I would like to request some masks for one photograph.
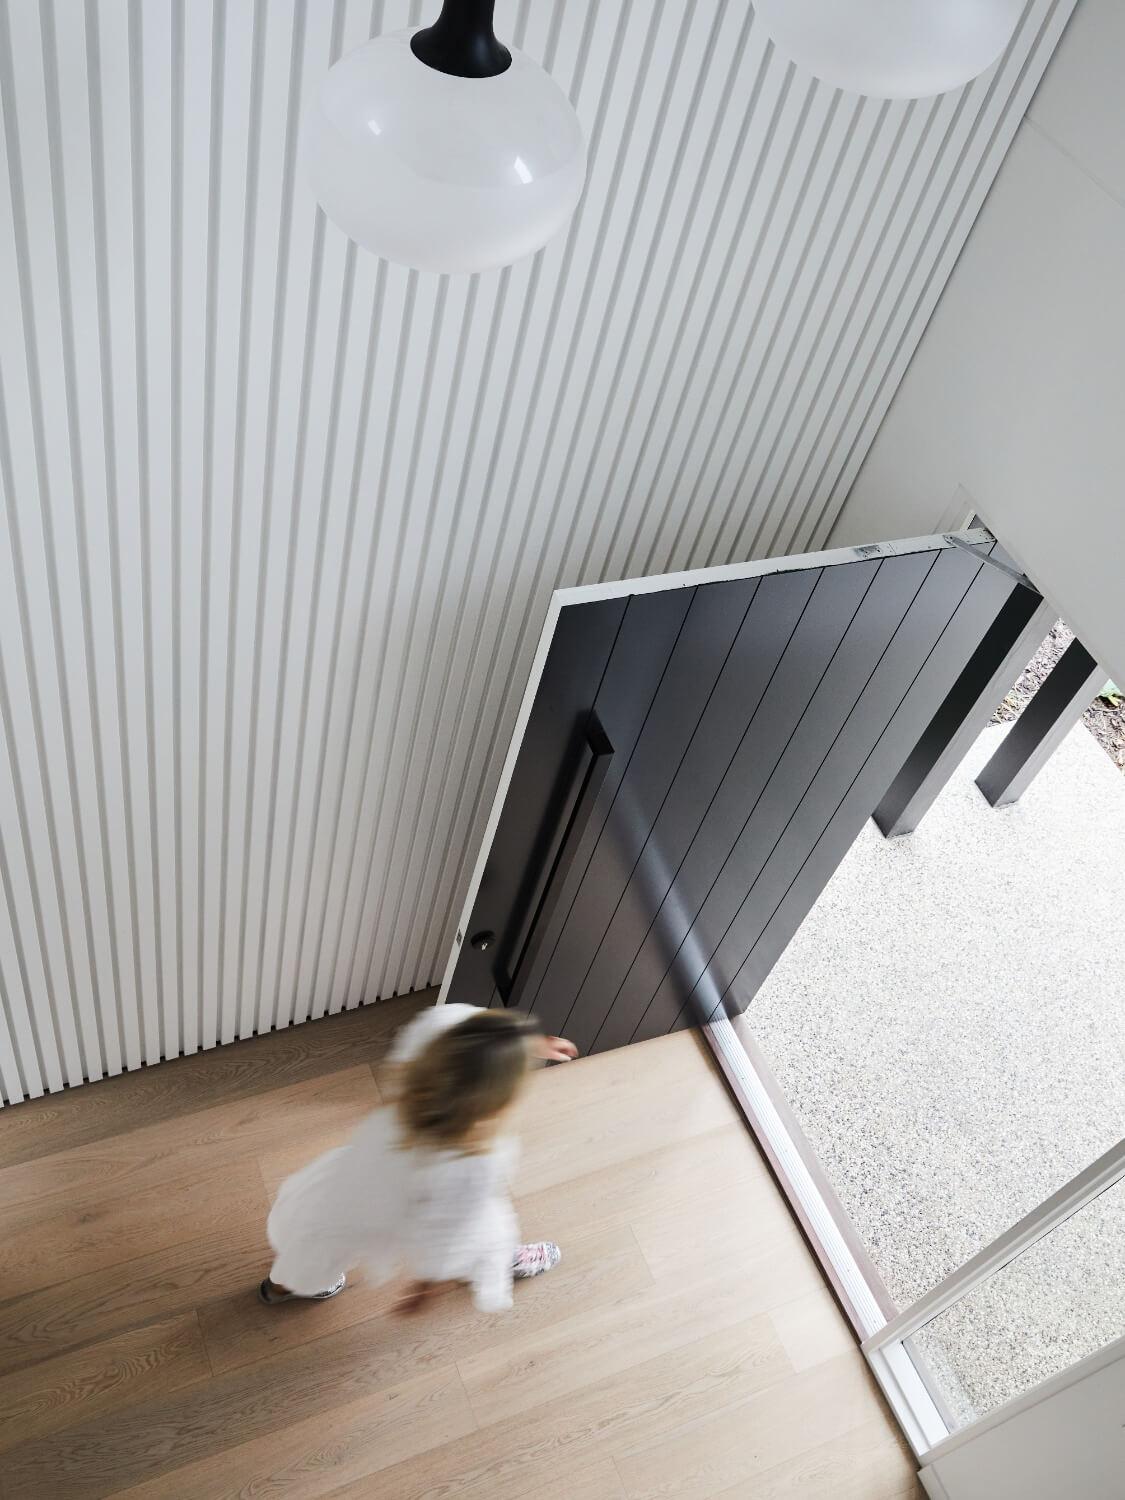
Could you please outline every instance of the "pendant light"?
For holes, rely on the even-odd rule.
[[[991,66],[1009,44],[1023,9],[1023,0],[755,0],[755,13],[781,54],[832,86],[879,98],[925,98],[962,86]]]
[[[576,114],[560,87],[531,59],[500,44],[493,32],[494,0],[445,0],[439,18],[430,28],[380,35],[343,57],[329,71],[306,127],[304,150],[314,192],[328,217],[361,246],[390,261],[434,272],[474,272],[506,265],[536,251],[565,226],[579,201],[585,178],[585,146]]]

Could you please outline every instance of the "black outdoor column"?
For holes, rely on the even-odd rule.
[[[992,715],[997,706],[1055,623],[1056,613],[1033,588],[1015,583],[1011,593],[937,712],[926,727],[902,769],[875,810],[874,820],[886,837],[912,833]]]
[[[976,779],[976,784],[991,805],[998,807],[1012,804],[1018,799],[1089,705],[1106,681],[1106,673],[1076,638],[1052,669],[1001,744]]]

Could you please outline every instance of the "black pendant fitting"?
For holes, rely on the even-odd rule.
[[[456,77],[485,78],[500,75],[511,65],[511,53],[497,39],[493,31],[494,0],[444,0],[440,15],[433,25],[417,32],[410,39],[411,50],[418,59],[431,68]]]

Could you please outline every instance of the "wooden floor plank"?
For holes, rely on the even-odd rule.
[[[802,1371],[836,1356],[855,1352],[858,1346],[855,1335],[837,1312],[836,1303],[826,1286],[814,1286],[799,1297],[770,1309],[770,1315],[776,1332],[795,1370]]]
[[[458,1366],[473,1409],[482,1428],[507,1416],[580,1391],[596,1370],[600,1379],[626,1375],[633,1367],[714,1334],[744,1319],[746,1297],[741,1273],[706,1260],[699,1265],[696,1276],[671,1284],[662,1281],[642,1288],[623,1282],[617,1301],[593,1308],[578,1300],[569,1316],[559,1316],[545,1328],[512,1335],[485,1351],[459,1359]]]
[[[137,1191],[207,1170],[219,1159],[229,1162],[262,1153],[284,1135],[310,1140],[309,1156],[324,1148],[322,1142],[343,1140],[357,1122],[382,1102],[370,1066],[363,1064],[334,1073],[217,1105],[91,1143],[87,1143],[0,1170],[0,1213],[25,1203],[39,1203],[64,1193],[69,1201]]]
[[[771,1182],[758,1190],[730,1191],[723,1189],[692,1199],[698,1223],[706,1225],[705,1235],[686,1234],[682,1208],[670,1204],[638,1214],[632,1220],[633,1230],[655,1280],[692,1276],[703,1255],[726,1265],[753,1265],[755,1271],[745,1279],[748,1311],[774,1308],[824,1284],[821,1275],[799,1230],[787,1214],[778,1214],[772,1196],[775,1191]]]
[[[627,1160],[575,1177],[556,1187],[537,1189],[530,1173],[522,1165],[516,1179],[516,1201],[524,1234],[537,1238],[540,1230],[561,1241],[567,1233],[614,1225],[634,1224],[648,1215],[662,1212],[677,1217],[687,1205],[705,1200],[712,1201],[725,1192],[733,1203],[748,1195],[776,1208],[776,1191],[751,1140],[742,1125],[730,1125],[651,1151],[645,1149]],[[697,1248],[699,1243],[692,1237],[684,1236]],[[648,1144],[642,1134],[637,1143]]]
[[[922,1495],[905,1444],[889,1431],[885,1419],[873,1420],[754,1475],[750,1488],[744,1479],[719,1494],[714,1500],[744,1500],[749,1492],[757,1500],[899,1500]]]
[[[210,1377],[210,1368],[194,1312],[144,1326],[0,1378],[0,1451],[75,1424],[101,1417],[141,1400],[166,1394]]]
[[[121,1493],[135,1500],[215,1500],[236,1495],[290,1495],[296,1500],[316,1500],[347,1482],[371,1484],[379,1471],[475,1430],[474,1419],[455,1371],[447,1366],[377,1392],[142,1483]]]
[[[327,1418],[334,1411],[417,1378],[422,1373],[450,1366],[416,1357],[395,1338],[402,1321],[377,1320],[300,1347],[167,1398],[142,1403],[98,1422],[73,1426],[47,1440],[35,1440],[10,1449],[0,1470],[0,1495],[14,1497],[40,1494],[85,1500],[116,1493],[315,1418]]]
[[[437,996],[433,990],[418,995],[397,998],[196,1054],[26,1102],[4,1114],[0,1140],[0,1168],[28,1161],[150,1124],[357,1065],[382,1062],[395,1031]]]
[[[519,1500],[624,1500],[625,1493],[613,1461],[605,1460],[587,1468],[568,1470],[562,1475],[538,1476],[532,1488],[524,1492]]]
[[[4,1470],[32,1486],[64,1485],[67,1496],[102,1496],[151,1476],[185,1466],[238,1443],[264,1436],[353,1400],[408,1381],[426,1369],[450,1367],[454,1350],[479,1348],[504,1335],[513,1319],[558,1318],[562,1299],[572,1306],[586,1285],[594,1297],[611,1296],[622,1283],[623,1268],[594,1243],[584,1255],[578,1247],[571,1257],[571,1279],[547,1277],[518,1286],[517,1311],[507,1321],[475,1312],[465,1291],[454,1292],[412,1318],[377,1317],[304,1342],[214,1379],[173,1399],[147,1403],[95,1426],[73,1427],[50,1442],[23,1445],[8,1454]],[[293,1312],[330,1312],[330,1308],[262,1308],[246,1292],[243,1300],[280,1327]],[[643,1265],[632,1246],[628,1261],[643,1278]]]
[[[669,1423],[655,1440],[650,1434],[617,1448],[613,1455],[629,1500],[661,1500],[672,1493],[680,1500],[706,1500],[740,1483],[749,1491],[761,1474],[816,1447],[837,1440],[880,1417],[882,1409],[871,1378],[850,1353],[776,1383],[739,1404],[736,1420],[728,1410],[720,1409],[686,1421]]]
[[[704,1058],[694,1033],[681,1037],[665,1037],[547,1069],[537,1075],[516,1116],[522,1147],[521,1178],[541,1190],[635,1158],[639,1144],[652,1153],[726,1126],[745,1129],[723,1085],[711,1077],[711,1062]],[[612,1097],[613,1111],[603,1108]]]
[[[524,1115],[524,1155],[515,1191],[524,1237],[560,1239],[565,1259],[549,1276],[519,1285],[510,1315],[477,1314],[463,1289],[443,1295],[412,1319],[387,1314],[394,1290],[365,1288],[360,1276],[334,1301],[263,1308],[253,1293],[270,1260],[263,1230],[270,1193],[283,1175],[343,1138],[378,1098],[376,1075],[391,1035],[419,1002],[332,1019],[4,1112],[0,1120],[0,1449],[0,1497],[93,1500],[129,1492],[137,1500],[277,1495],[312,1500],[625,1500],[625,1496],[761,1496],[771,1500],[906,1500],[914,1469],[777,1189],[696,1038],[687,1033],[535,1075]]]
[[[715,1335],[633,1368],[624,1379],[595,1380],[582,1391],[515,1415],[383,1472],[368,1488],[352,1483],[333,1492],[333,1500],[443,1500],[516,1500],[537,1492],[535,1486],[574,1467],[578,1472],[631,1446],[657,1442],[670,1425],[701,1419],[706,1413],[738,1409],[750,1395],[783,1379],[789,1367],[766,1317],[732,1326]]]
[[[229,1232],[265,1217],[267,1201],[256,1162],[251,1158],[133,1193],[123,1192],[103,1198],[51,1203],[46,1209],[28,1203],[7,1211],[0,1243],[0,1295],[11,1297],[80,1276],[225,1228]]]
[[[144,1324],[195,1310],[203,1314],[213,1299],[249,1297],[269,1266],[269,1251],[264,1232],[264,1216],[257,1213],[249,1224],[221,1226],[208,1234],[0,1303],[0,1374],[23,1368],[66,1351]]]

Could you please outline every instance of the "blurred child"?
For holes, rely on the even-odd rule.
[[[516,1012],[452,1004],[425,1010],[400,1033],[391,1051],[391,1103],[364,1119],[347,1145],[327,1152],[282,1182],[266,1227],[276,1259],[258,1294],[268,1305],[298,1298],[325,1300],[343,1291],[347,1271],[361,1263],[377,1283],[404,1274],[412,1283],[399,1309],[414,1310],[445,1281],[467,1282],[478,1309],[495,1312],[512,1306],[512,1281],[551,1270],[562,1254],[553,1243],[518,1244],[518,1226],[507,1189],[518,1148],[505,1129],[534,1057],[563,1062],[577,1055],[572,1043],[541,1036],[532,1021]]]

